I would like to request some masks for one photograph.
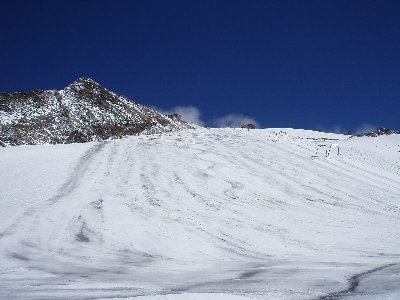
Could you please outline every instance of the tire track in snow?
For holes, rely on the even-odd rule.
[[[50,198],[43,214],[38,214],[40,228],[29,227],[32,223],[20,228],[23,235],[34,233],[28,240],[36,243],[37,252],[15,252],[13,261],[19,261],[19,265],[32,268],[21,288],[16,286],[21,283],[11,278],[4,286],[12,292],[0,291],[0,295],[14,295],[35,298],[86,299],[100,297],[120,298],[176,292],[237,292],[266,295],[273,289],[294,299],[307,297],[314,298],[335,289],[338,278],[344,283],[348,271],[339,272],[328,263],[321,272],[318,261],[330,260],[333,245],[337,264],[344,264],[359,254],[365,261],[370,260],[359,251],[357,237],[376,237],[365,230],[375,229],[365,221],[372,217],[371,211],[354,210],[355,218],[342,218],[341,214],[350,212],[329,202],[317,207],[314,202],[304,201],[304,196],[310,194],[313,200],[326,199],[331,194],[348,202],[362,205],[365,197],[349,198],[347,192],[355,196],[362,188],[360,184],[353,185],[344,194],[333,187],[346,188],[345,184],[336,178],[344,175],[330,172],[329,168],[318,166],[304,155],[304,163],[286,151],[268,147],[259,139],[253,143],[253,135],[206,134],[200,131],[198,135],[162,136],[158,139],[138,138],[116,141],[97,157],[94,149],[85,168],[76,167],[78,179],[68,178],[54,197]],[[104,243],[74,241],[75,228],[62,231],[68,218],[80,216],[92,232],[103,234]],[[340,229],[358,227],[333,236],[337,241],[339,236],[350,246],[344,249],[334,245],[324,236],[315,234],[319,223],[327,233],[334,233],[329,227],[335,225]],[[395,238],[382,238],[382,247],[376,242],[362,242],[373,256],[378,251],[395,251]],[[284,255],[289,263],[277,269],[261,270],[263,264],[276,260]],[[51,278],[29,278],[37,270],[53,273]],[[304,264],[295,261],[306,256],[312,259]],[[148,201],[153,196],[160,205],[155,207]],[[104,225],[100,217],[103,207],[100,197],[104,200]],[[37,243],[36,239],[41,240],[40,232],[45,234],[45,243]],[[382,192],[383,201],[390,202],[389,194]],[[309,185],[315,185],[316,189],[304,189]],[[393,222],[392,234],[398,233]],[[22,235],[15,235],[20,241],[24,242]],[[362,275],[353,282],[362,282]],[[336,281],[324,281],[325,276]],[[354,224],[354,220],[359,220],[362,225]],[[310,274],[315,276],[304,282]],[[288,145],[287,150],[297,151]],[[358,250],[349,253],[348,248]],[[296,283],[302,284],[296,291]],[[308,287],[314,288],[309,295]],[[295,170],[304,166],[304,170]]]
[[[19,223],[24,219],[28,217],[31,217],[40,210],[47,206],[46,202],[47,203],[54,204],[62,198],[67,196],[73,192],[78,185],[79,181],[85,173],[88,166],[105,145],[107,143],[103,142],[94,145],[85,152],[80,158],[76,164],[71,174],[61,187],[57,191],[56,195],[48,199],[43,203],[33,206],[28,209],[15,221],[2,232],[0,232],[0,240],[4,237],[10,235],[15,232]]]
[[[393,189],[389,190],[386,186],[376,185],[376,180],[366,177],[366,179],[362,179],[363,175],[361,173],[359,177],[352,174],[351,170],[347,168],[342,168],[333,164],[332,162],[328,161],[323,161],[315,162],[314,160],[314,167],[318,167],[322,169],[328,169],[332,172],[337,174],[339,178],[346,177],[350,179],[354,182],[359,182],[362,186],[367,187],[373,187],[375,191],[384,192],[389,194],[393,194]],[[286,152],[295,157],[299,160],[304,162],[303,166],[308,168],[310,170],[309,174],[312,174],[312,170],[311,170],[306,158],[301,156],[289,149],[283,147],[276,144],[272,145],[270,144],[268,145],[276,148],[283,152]],[[380,203],[375,199],[373,200],[369,197],[368,203],[373,205],[385,210],[392,211],[400,211],[399,207],[394,205],[391,203]],[[345,198],[351,196],[355,199],[359,199],[361,194],[353,195],[348,195],[339,189],[330,186],[330,190],[335,190],[340,195]],[[364,205],[364,207],[358,207],[369,212],[372,212],[370,206]],[[352,203],[353,207],[356,203]],[[400,194],[395,192],[395,194],[400,195]],[[324,173],[319,172],[320,175]],[[308,188],[312,188],[310,185]]]
[[[324,184],[319,183],[316,189],[315,184],[302,185],[300,178],[292,176],[292,174],[282,169],[282,164],[289,160],[291,156],[294,156],[302,161],[307,174],[314,174],[315,170],[309,160],[291,151],[291,148],[287,148],[270,143],[265,143],[265,140],[260,146],[260,151],[253,151],[253,155],[249,157],[248,149],[241,147],[236,148],[234,152],[231,150],[233,145],[230,140],[224,144],[227,146],[224,154],[228,156],[231,154],[235,159],[237,165],[237,159],[239,159],[241,165],[246,166],[246,169],[262,170],[258,167],[263,166],[263,173],[252,175],[267,175],[268,178],[273,180],[275,185],[282,186],[286,191],[286,195],[292,195],[295,199],[302,195],[291,192],[301,189],[306,189],[313,195],[320,194],[323,198],[330,199],[334,196],[338,201],[341,200],[344,205],[349,206],[348,201],[342,201],[350,196],[342,190],[334,187],[328,182]],[[388,205],[378,205],[379,208],[371,210],[371,206],[375,201],[371,202],[370,197],[363,197],[359,200],[359,195],[354,194],[353,199],[359,201],[350,201],[351,205],[360,213],[369,214],[375,214],[380,212]],[[273,167],[270,163],[265,164],[270,158],[264,155],[260,155],[260,153],[266,153],[278,153],[278,165]],[[339,205],[339,207],[335,208],[325,207],[324,212],[330,211],[335,212],[331,215],[338,215],[343,214],[343,207]],[[264,149],[261,145],[267,145],[276,150],[270,151]],[[317,173],[323,175],[326,167],[319,165],[320,172]],[[303,203],[296,201],[297,205],[301,204],[307,207],[307,202]],[[346,213],[351,217],[352,210]],[[392,212],[390,217],[395,217]],[[301,217],[295,221],[301,221]],[[366,199],[368,203],[363,203]],[[326,176],[326,180],[330,179]],[[316,177],[318,180],[320,177]]]
[[[352,276],[348,279],[349,286],[347,289],[336,292],[331,293],[320,297],[316,299],[318,300],[333,300],[351,296],[356,295],[356,290],[358,287],[362,278],[366,276],[366,275],[370,275],[374,273],[388,268],[396,265],[396,263],[390,263],[392,264],[388,264],[372,269],[368,270],[364,272],[356,274]]]
[[[66,181],[61,187],[58,192],[55,196],[47,200],[49,202],[52,204],[56,203],[59,200],[71,194],[79,185],[80,180],[85,174],[89,166],[92,162],[97,154],[103,149],[107,142],[102,142],[95,145],[85,152],[76,164],[76,165],[72,173]]]
[[[321,165],[325,165],[339,172],[343,172],[347,176],[353,176],[352,179],[357,179],[361,182],[371,185],[371,184],[381,189],[386,189],[379,185],[375,185],[375,181],[376,182],[382,185],[388,186],[389,184],[393,185],[391,187],[400,185],[400,181],[396,180],[392,177],[390,178],[381,174],[376,173],[356,165],[343,160],[339,159],[334,160],[335,164],[334,165],[330,159],[324,159],[317,162]],[[292,147],[302,151],[305,156],[308,156],[311,150],[303,146],[293,143],[290,144],[294,146]],[[296,151],[294,149],[290,152],[293,156],[298,154],[292,151]],[[359,176],[354,176],[355,170]],[[280,147],[277,145],[281,150],[285,150],[285,148]],[[368,182],[363,179],[359,178],[364,178],[368,180]],[[392,192],[392,188],[388,191]]]
[[[114,157],[116,156],[115,147],[107,147],[108,152],[102,151],[109,142],[94,145],[82,155],[72,173],[61,187],[56,195],[43,203],[40,207],[36,207],[18,228],[19,235],[14,238],[14,247],[9,246],[11,256],[25,253],[27,258],[24,266],[30,269],[55,275],[61,280],[65,276],[82,273],[87,277],[97,273],[116,272],[121,272],[121,264],[109,263],[114,267],[105,267],[97,260],[87,261],[87,257],[95,257],[99,254],[98,247],[103,241],[104,223],[102,192],[107,191],[109,172],[113,167]],[[100,160],[99,156],[100,152],[104,153]],[[104,260],[110,259],[104,256]]]

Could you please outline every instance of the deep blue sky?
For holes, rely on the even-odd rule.
[[[88,76],[110,89],[145,104],[167,109],[180,105],[197,107],[201,112],[203,121],[210,122],[216,118],[235,113],[246,115],[255,119],[264,127],[289,127],[332,130],[336,127],[354,130],[364,124],[383,126],[400,129],[400,1],[303,0],[227,1],[54,1],[3,1],[0,14],[0,90],[9,92],[36,89],[62,88],[80,76]]]

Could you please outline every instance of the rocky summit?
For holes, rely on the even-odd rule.
[[[113,138],[119,138],[126,135],[161,133],[192,128],[194,127],[178,118],[168,117],[125,97],[116,94],[104,88],[96,82],[89,78],[80,78],[61,90],[37,90],[29,92],[0,93],[0,145],[5,146],[9,145],[74,143],[103,140]]]
[[[380,127],[375,130],[376,131],[362,133],[355,135],[359,137],[365,136],[370,137],[376,137],[384,135],[399,134],[400,134],[400,132],[390,129],[382,127]]]

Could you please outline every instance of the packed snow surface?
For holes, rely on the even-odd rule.
[[[228,129],[197,129],[161,135],[142,136],[97,143],[8,147],[0,149],[0,299],[105,299],[134,298],[139,300],[224,299],[400,299],[400,135],[353,138],[347,136],[291,129],[240,130]]]

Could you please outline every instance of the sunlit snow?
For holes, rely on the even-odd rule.
[[[347,136],[291,129],[242,130],[237,129],[198,129],[161,135],[140,136],[98,143],[9,147],[0,149],[0,299],[106,299],[133,298],[142,300],[219,299],[398,299],[400,293],[400,135],[351,138]]]

